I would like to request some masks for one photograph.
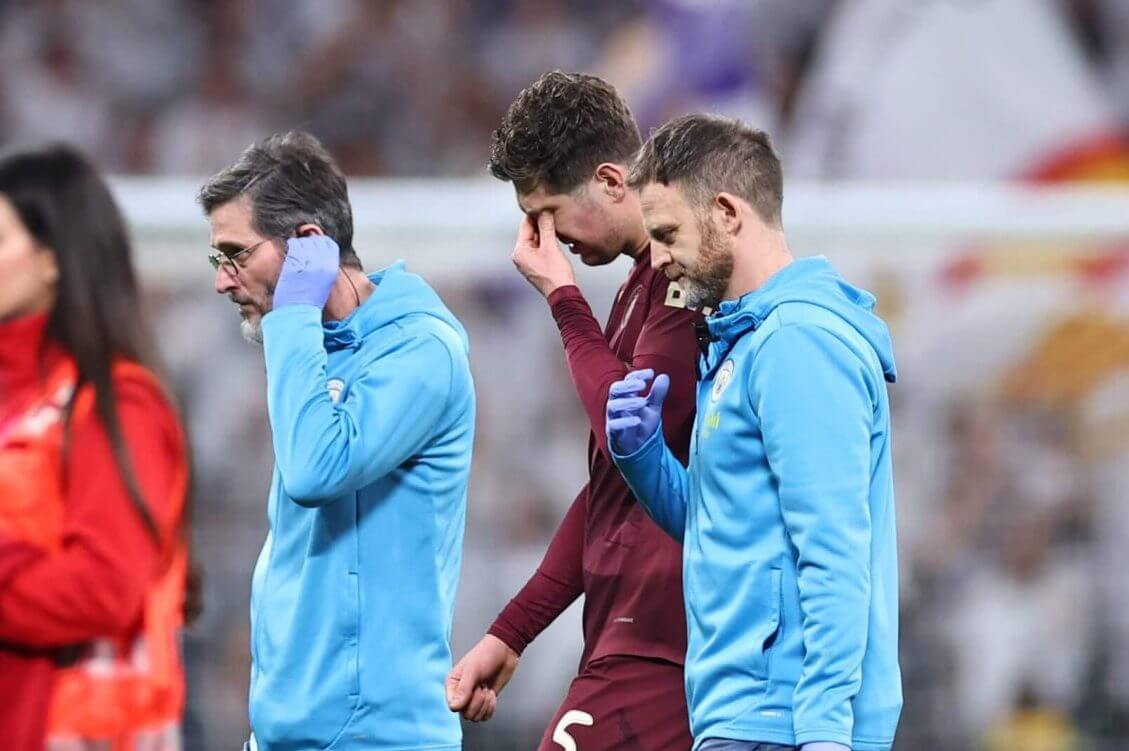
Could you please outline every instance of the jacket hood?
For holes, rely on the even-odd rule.
[[[358,347],[361,341],[371,333],[400,319],[415,315],[427,315],[441,320],[458,332],[465,351],[469,354],[469,340],[464,328],[442,301],[436,292],[418,275],[408,272],[404,261],[399,260],[389,266],[369,275],[369,279],[378,286],[371,296],[347,317],[340,321],[331,321],[323,324],[327,351]]]
[[[847,283],[824,256],[816,256],[797,260],[777,272],[761,287],[735,300],[722,302],[715,313],[706,320],[712,342],[706,360],[706,372],[712,371],[741,336],[757,327],[782,303],[801,302],[825,308],[852,326],[871,346],[879,358],[887,381],[894,382],[897,375],[891,338],[885,322],[872,312],[877,299],[870,293]]]

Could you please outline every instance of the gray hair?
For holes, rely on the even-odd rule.
[[[674,119],[652,133],[637,156],[630,172],[628,183],[633,190],[639,190],[648,183],[678,184],[695,208],[704,209],[720,191],[731,193],[747,201],[767,225],[780,228],[783,196],[783,180],[780,162],[766,133],[745,125],[738,120],[694,113]]]
[[[353,247],[353,218],[344,175],[331,155],[312,134],[296,131],[270,136],[246,148],[235,162],[211,177],[201,188],[196,198],[208,216],[217,207],[245,195],[251,202],[253,228],[264,236],[282,238],[291,236],[299,225],[310,223],[317,225],[339,245],[341,265],[361,269],[361,263]]]

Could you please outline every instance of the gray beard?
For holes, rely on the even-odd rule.
[[[692,279],[684,275],[679,280],[679,284],[683,289],[685,304],[687,308],[700,309],[704,307],[716,308],[724,293],[724,286],[719,290],[707,282]]]
[[[245,340],[253,344],[262,345],[263,341],[262,326],[262,316],[256,316],[252,319],[246,317],[241,320],[240,327],[241,334]]]

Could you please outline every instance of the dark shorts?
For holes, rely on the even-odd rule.
[[[720,739],[708,739],[699,747],[698,751],[798,751],[796,746],[786,746],[770,743]]]
[[[692,745],[688,720],[682,667],[665,661],[613,656],[592,661],[572,682],[566,696],[546,730],[538,751],[689,751]]]

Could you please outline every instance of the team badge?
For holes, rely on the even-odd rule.
[[[682,308],[686,308],[685,297],[685,293],[677,281],[670,281],[668,287],[664,303],[667,307]]]
[[[732,380],[735,366],[733,359],[727,359],[721,366],[714,380],[711,396],[711,401],[717,401],[728,386]]]

